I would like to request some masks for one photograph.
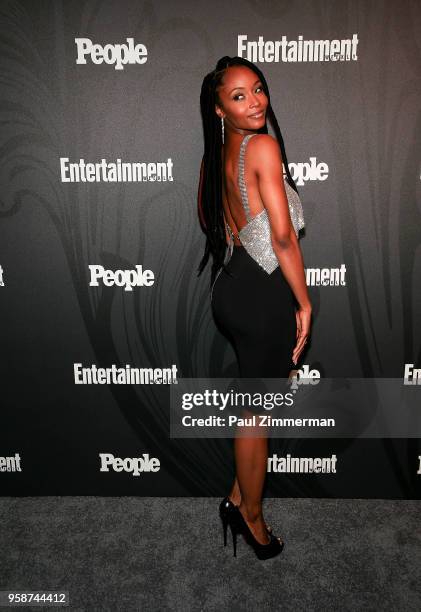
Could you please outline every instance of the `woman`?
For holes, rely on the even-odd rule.
[[[298,241],[298,232],[304,225],[301,203],[287,164],[282,136],[270,103],[268,87],[263,75],[255,65],[243,58],[226,56],[219,60],[215,69],[204,78],[201,91],[201,106],[205,148],[202,163],[198,198],[200,222],[207,237],[205,251],[198,270],[200,276],[211,254],[213,258],[210,295],[213,315],[217,324],[232,344],[238,359],[241,377],[288,378],[290,371],[297,363],[309,335],[312,309],[308,294],[302,256]],[[236,533],[242,533],[260,559],[267,559],[281,552],[284,544],[265,523],[262,510],[262,492],[267,469],[268,437],[240,437],[235,438],[236,477],[229,496],[221,502],[220,513],[223,521],[225,546],[227,523],[231,529],[236,557]],[[277,138],[268,134],[266,118],[271,122]],[[257,410],[251,408],[243,412],[246,417]],[[283,165],[287,179],[282,181]]]

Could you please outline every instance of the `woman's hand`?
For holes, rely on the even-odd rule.
[[[296,310],[297,336],[297,342],[292,355],[292,360],[296,366],[299,357],[306,343],[310,333],[311,317],[312,311],[311,306],[304,308],[301,307]]]

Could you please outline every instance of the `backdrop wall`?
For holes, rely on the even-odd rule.
[[[199,279],[195,273],[206,243],[198,222],[196,197],[203,142],[199,101],[201,82],[222,55],[241,55],[255,62],[265,74],[304,211],[306,230],[301,241],[314,313],[311,343],[298,365],[326,377],[404,378],[405,367],[421,368],[420,144],[421,4],[409,1],[337,2],[311,1],[222,2],[188,1],[126,2],[3,2],[1,8],[0,176],[1,180],[0,222],[2,399],[0,446],[0,490],[6,495],[224,495],[231,483],[234,470],[231,439],[186,440],[169,438],[169,384],[76,384],[75,363],[84,368],[122,366],[164,369],[176,366],[178,378],[235,376],[235,354],[213,323],[208,295],[209,267]],[[420,438],[271,440],[271,455],[299,457],[336,457],[336,471],[328,473],[268,473],[267,496],[420,498]],[[142,180],[124,180],[123,165],[139,163]],[[138,476],[124,458],[146,458]],[[140,283],[127,290],[121,270]],[[145,284],[145,269],[153,271],[153,284]],[[333,58],[342,47],[351,53]],[[304,42],[313,56],[303,56]],[[281,56],[273,58],[277,40]]]

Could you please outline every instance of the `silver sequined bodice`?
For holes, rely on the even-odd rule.
[[[272,247],[270,224],[266,208],[252,218],[250,211],[246,186],[244,176],[244,165],[245,149],[250,138],[257,134],[249,134],[244,137],[240,147],[238,181],[241,197],[247,221],[246,225],[239,231],[238,236],[243,246],[253,259],[269,274],[280,265]],[[284,184],[288,201],[291,220],[298,239],[299,232],[305,225],[302,205],[299,196],[284,177]],[[234,244],[234,235],[228,223],[226,225],[230,238],[225,255],[224,264],[227,264],[232,255]],[[222,269],[219,269],[212,287],[211,296],[217,278]]]
[[[249,134],[244,137],[240,147],[239,161],[238,184],[247,221],[247,223],[239,232],[238,236],[243,246],[255,261],[269,274],[274,271],[279,264],[278,260],[273,250],[271,239],[271,230],[266,208],[253,217],[251,217],[244,175],[244,164],[245,150],[248,142],[255,134]],[[302,206],[299,196],[284,177],[284,184],[288,201],[291,220],[297,237],[300,229],[304,227],[304,218]],[[234,235],[228,223],[227,227],[230,237],[230,246],[229,251],[232,251],[234,240]]]

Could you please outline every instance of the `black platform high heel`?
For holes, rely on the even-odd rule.
[[[227,547],[227,531],[229,520],[229,515],[232,510],[235,506],[231,501],[227,495],[221,502],[219,508],[219,512],[222,522],[223,526],[224,546]]]
[[[268,544],[262,544],[256,540],[238,507],[235,505],[228,515],[228,522],[231,529],[233,541],[234,557],[236,557],[237,534],[241,533],[246,541],[253,549],[258,559],[265,560],[274,557],[282,552],[285,543],[271,534],[269,534],[270,540]]]
[[[224,546],[227,547],[227,540],[228,516],[232,509],[236,507],[234,503],[230,500],[227,495],[221,502],[219,508],[219,512],[222,522],[223,526]],[[270,535],[272,532],[272,528],[269,526],[267,526],[267,530]]]

